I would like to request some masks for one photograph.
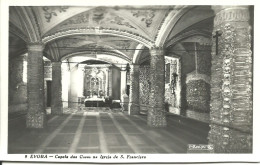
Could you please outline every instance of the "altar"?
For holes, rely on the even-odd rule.
[[[106,104],[105,99],[104,97],[100,97],[94,96],[90,98],[86,98],[84,101],[85,107],[103,107],[106,105],[105,102]]]
[[[106,106],[105,97],[107,96],[108,88],[108,66],[104,65],[94,65],[90,66],[86,65],[84,67],[84,74],[83,83],[84,87],[83,92],[83,96],[85,97],[84,101],[85,107],[102,107]]]
[[[111,107],[112,105],[112,101],[115,100],[120,100],[120,76],[121,76],[119,67],[113,66],[109,65],[111,64],[94,64],[90,65],[86,64],[81,64],[80,69],[81,67],[82,73],[81,71],[83,79],[79,80],[82,81],[81,86],[78,90],[78,95],[81,99],[80,102],[86,106],[84,107]]]

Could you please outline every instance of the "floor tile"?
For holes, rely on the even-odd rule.
[[[108,146],[127,146],[127,142],[126,141],[123,137],[122,135],[118,134],[105,134],[105,137],[107,141],[106,141]]]
[[[68,153],[68,149],[60,149],[56,148],[58,149],[46,149],[42,152],[44,153],[48,153],[46,154],[51,153]]]
[[[77,148],[76,153],[80,154],[81,153],[83,154],[88,153],[93,154],[97,153],[101,153],[100,149],[78,149]]]
[[[119,125],[131,125],[131,124],[128,120],[122,119],[117,119],[115,120],[121,124]],[[121,118],[122,118],[122,117],[121,116]]]
[[[105,125],[103,126],[104,132],[105,133],[120,133],[118,129],[117,130],[116,126],[112,125],[113,126]]]
[[[171,149],[172,148],[173,153],[187,153],[187,144],[207,144],[207,136],[209,129],[208,124],[203,123],[186,119],[179,116],[167,116],[169,126],[165,128],[154,128],[147,126],[146,120],[148,116],[129,116],[120,112],[110,113],[122,129],[120,132],[109,115],[109,111],[103,110],[99,112],[96,108],[94,111],[85,117],[85,121],[81,132],[79,142],[75,149],[76,153],[101,153],[101,150],[111,153],[133,153],[132,147],[128,145],[126,139],[129,139],[136,148],[141,153],[166,153],[165,146]],[[34,153],[45,141],[49,136],[51,140],[43,151],[43,153],[67,153],[75,137],[75,133],[83,116],[85,110],[81,111],[66,109],[66,115],[60,115],[62,116],[53,115],[47,116],[50,121],[45,129],[25,129],[26,118],[21,118],[18,120],[9,124],[8,147],[8,153]],[[54,135],[52,134],[68,117],[73,111],[73,115],[66,125]],[[97,115],[100,117],[101,126],[103,133],[99,132],[97,125],[98,120]],[[122,114],[126,116],[137,125],[135,125],[122,117]],[[100,146],[100,139],[106,140],[105,142],[101,141],[104,146]],[[199,129],[199,132],[194,130],[194,128]],[[126,135],[122,135],[122,131],[126,133]],[[50,137],[51,134],[56,137]],[[104,139],[98,136],[104,136]],[[55,118],[51,120],[54,116]]]
[[[127,147],[123,148],[109,148],[109,152],[112,153],[134,153],[134,152],[131,148]]]
[[[105,125],[113,125],[114,124],[112,120],[111,119],[107,119],[105,120],[101,119],[102,124]]]
[[[79,147],[95,147],[100,145],[99,140],[98,134],[82,134],[80,140],[78,144]]]
[[[71,119],[74,120],[72,119],[76,119],[80,120],[82,117],[83,113],[83,111],[81,115],[77,114],[78,115],[73,115]]]
[[[64,128],[59,132],[62,133],[75,133],[76,132],[78,127],[76,126],[72,126],[68,125],[70,126],[64,126]]]
[[[30,154],[35,152],[33,151],[37,150],[33,148],[31,149],[19,148],[21,149],[13,148],[9,148],[8,151],[8,153],[15,154]]]
[[[69,120],[67,124],[65,125],[72,126],[78,126],[80,121],[81,120]]]
[[[121,125],[127,133],[141,133],[135,126],[123,125]]]
[[[47,125],[56,126],[57,126],[61,124],[66,118],[62,119],[59,118],[52,121],[52,122]]]
[[[97,117],[95,116],[88,116],[87,115],[86,120],[96,120]]]
[[[141,148],[140,151],[141,149],[141,153],[146,154],[153,154],[160,153],[160,151],[159,153],[157,148]]]
[[[12,148],[14,146],[25,147],[33,147],[38,146],[43,143],[45,139],[46,139],[48,135],[40,134],[27,134],[22,136],[18,138],[16,139],[18,140],[11,142],[13,143],[9,143],[9,144]]]
[[[67,147],[69,148],[72,143],[73,139],[74,139],[74,135],[67,135],[69,134],[65,135],[60,135],[58,134],[51,142],[48,146],[53,147]]]
[[[98,130],[96,125],[92,126],[93,125],[86,125],[85,127],[85,124],[82,130],[82,133],[98,133]]]
[[[134,140],[134,144],[135,143],[139,146],[156,146],[156,144],[151,141],[146,135],[142,134],[130,134],[129,137],[133,142]]]
[[[87,125],[93,126],[97,125],[96,120],[97,119],[88,119],[88,116],[85,121],[84,126],[89,126]]]

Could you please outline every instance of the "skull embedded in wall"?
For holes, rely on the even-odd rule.
[[[230,98],[226,97],[224,99],[225,102],[229,102],[230,100]]]
[[[229,86],[230,85],[230,81],[224,81],[223,84],[223,86]]]
[[[230,74],[224,74],[224,79],[229,79],[230,78]]]
[[[222,106],[226,109],[229,109],[230,107],[230,105],[226,104]]]
[[[227,66],[229,66],[231,62],[231,59],[225,59],[224,61],[224,65]]]
[[[224,87],[223,91],[224,93],[224,95],[230,95],[231,93],[231,89],[228,87]]]
[[[229,73],[230,73],[230,69],[232,68],[229,67],[224,67],[224,72]]]

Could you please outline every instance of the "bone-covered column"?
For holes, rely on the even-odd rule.
[[[209,133],[209,143],[214,145],[216,153],[248,153],[252,152],[252,74],[252,63],[251,40],[251,28],[249,23],[250,17],[248,6],[218,6],[213,8],[216,14],[214,21],[214,27],[213,34],[216,34],[216,30],[220,33],[218,47],[218,54],[216,54],[216,42],[213,38],[212,56],[211,81],[211,97],[210,120],[210,125],[211,129]]]
[[[164,100],[165,96],[165,66],[164,53],[163,48],[159,48],[155,47],[157,48],[151,48],[150,52],[151,56],[150,65],[150,82],[151,88],[149,100],[150,107],[148,110],[148,116],[147,121],[149,126],[156,127],[163,127],[167,126],[165,110],[165,104]]]
[[[28,60],[27,83],[28,89],[27,87],[28,101],[28,111],[27,115],[26,124],[27,128],[44,128],[46,124],[46,116],[44,102],[44,74],[43,67],[44,69],[43,62],[43,54],[44,44],[40,43],[33,43],[28,45]]]

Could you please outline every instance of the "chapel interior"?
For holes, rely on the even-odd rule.
[[[253,144],[252,71],[253,45],[253,6],[171,6],[9,6],[9,29],[8,112],[8,154],[25,153],[199,153],[252,153]],[[188,144],[197,144],[212,145],[214,149],[202,150],[196,150]]]

